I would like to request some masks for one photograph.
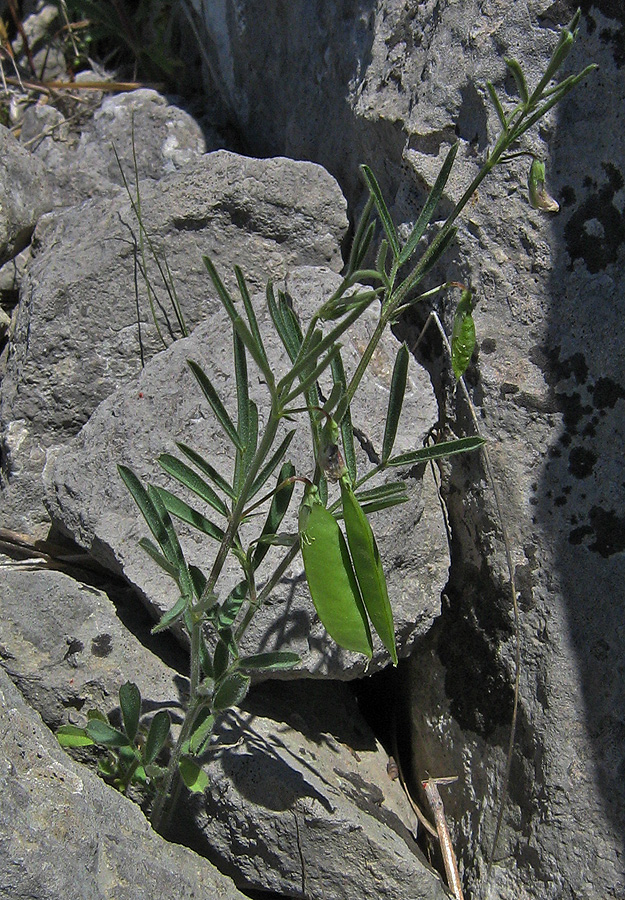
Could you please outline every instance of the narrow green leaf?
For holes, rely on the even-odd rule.
[[[129,681],[123,684],[119,690],[119,697],[120,705],[125,731],[131,741],[134,741],[138,728],[141,709],[141,696],[137,685]]]
[[[226,311],[233,321],[238,315],[235,304],[217,272],[217,270],[208,256],[203,256],[202,259],[220,299]]]
[[[245,452],[242,461],[241,471],[242,475],[241,487],[243,480],[247,475],[252,462],[256,453],[258,441],[258,409],[256,405],[253,401],[249,401],[248,416],[248,432]]]
[[[502,106],[493,84],[487,80],[486,85],[491,101],[492,102],[504,132],[508,130],[508,123]]]
[[[394,444],[404,399],[410,355],[406,344],[403,343],[397,353],[392,376],[382,449],[382,464],[390,457]]]
[[[261,489],[271,476],[275,469],[280,463],[284,457],[291,443],[296,430],[290,430],[287,434],[279,446],[261,470],[254,482],[250,491],[250,499],[254,497]]]
[[[258,544],[255,549],[252,559],[252,568],[256,570],[268,552],[269,545],[261,542],[263,537],[276,534],[282,522],[290,503],[294,488],[294,482],[288,482],[275,492],[264,524]],[[292,478],[295,474],[295,467],[288,461],[282,467],[277,479],[278,485],[282,485],[286,480]]]
[[[269,311],[276,330],[286,350],[291,362],[295,360],[299,351],[299,345],[293,341],[293,334],[291,329],[286,326],[283,317],[283,311],[276,300],[272,282],[268,282],[266,290],[266,295]]]
[[[170,733],[171,724],[169,714],[166,710],[159,710],[154,716],[150,724],[143,753],[144,764],[148,765],[154,762],[167,741]]]
[[[120,748],[131,744],[129,737],[120,731],[112,727],[109,723],[101,721],[100,719],[91,719],[88,723],[85,729],[87,733],[93,740],[97,744],[102,746]]]
[[[474,321],[472,315],[472,295],[470,290],[464,289],[454,317],[451,342],[451,356],[452,366],[456,379],[460,379],[464,374],[469,364],[475,345],[476,338]]]
[[[348,406],[340,422],[340,429],[343,448],[343,454],[346,467],[352,483],[356,483],[357,473],[357,467],[350,407]],[[339,353],[332,362],[331,367],[332,374],[335,385],[342,387],[346,392],[347,381],[341,354]]]
[[[268,386],[273,386],[274,382],[274,375],[272,370],[267,361],[262,348],[256,341],[252,333],[242,317],[238,315],[233,321],[233,325],[236,332],[242,341],[266,380]]]
[[[85,728],[67,724],[59,727],[56,733],[57,740],[62,747],[78,747],[93,746],[95,742],[89,735]]]
[[[160,456],[158,461],[162,468],[171,475],[180,483],[190,490],[223,516],[227,518],[229,514],[227,507],[211,486],[204,481],[195,471],[171,454],[165,453]]]
[[[221,474],[214,469],[206,459],[187,445],[181,442],[177,442],[177,446],[186,457],[205,475],[212,480],[219,489],[229,497],[234,500],[236,495],[232,487]]]
[[[184,554],[171,518],[162,498],[162,493],[169,494],[165,490],[148,484],[148,495],[154,506],[166,530],[168,541],[168,548],[162,548],[168,557],[171,552],[171,561],[178,566],[178,583],[182,593],[191,595],[192,587]]]
[[[198,756],[205,752],[210,741],[215,721],[215,717],[207,707],[200,715],[196,721],[193,731],[189,740],[189,752],[194,756]]]
[[[577,26],[579,22],[580,10],[578,9],[575,14],[569,25],[561,28],[559,39],[544,73],[534,91],[530,99],[530,104],[534,104],[539,101],[545,88],[549,82],[554,76],[570,52],[575,38],[577,34]]]
[[[398,497],[405,499],[407,494],[407,489],[406,484],[402,481],[397,482],[392,482],[378,485],[373,488],[363,490],[361,489],[355,491],[356,498],[361,505],[371,502],[386,499]]]
[[[177,562],[169,541],[168,533],[162,520],[148,493],[134,473],[126,466],[118,465],[118,471],[144,518],[149,528],[169,562],[173,564]]]
[[[336,408],[341,399],[345,393],[345,386],[339,383],[335,383],[327,399],[324,403],[322,408],[324,412],[330,415]],[[334,371],[334,363],[336,359],[331,367],[333,373]]]
[[[442,442],[417,450],[404,453],[385,462],[387,467],[395,467],[410,466],[461,453],[473,451],[480,448],[486,441],[481,437],[473,436],[464,438]]]
[[[368,517],[373,513],[390,508],[408,502],[409,498],[407,494],[401,495],[398,494],[387,498],[365,502],[361,504],[362,512]]]
[[[224,535],[224,531],[205,517],[205,516],[172,493],[166,489],[158,487],[156,489],[165,507],[172,515],[188,524],[217,541],[221,541]]]
[[[230,659],[230,650],[228,644],[222,640],[218,640],[215,649],[213,657],[213,676],[217,682],[220,678],[221,679],[228,667]]]
[[[239,668],[248,671],[279,671],[293,668],[301,663],[301,659],[297,653],[286,651],[275,651],[256,654],[239,658]]]
[[[237,429],[241,443],[244,449],[248,442],[249,420],[249,391],[247,363],[245,346],[234,328],[233,330],[233,352],[237,401]]]
[[[220,399],[210,380],[199,365],[191,360],[187,360],[189,366],[200,386],[205,397],[209,403],[216,417],[222,426],[226,434],[237,449],[242,450],[243,448],[238,434],[230,417]]]
[[[178,768],[183,781],[188,790],[194,793],[204,793],[209,785],[209,780],[207,775],[199,765],[188,757],[184,757],[180,759]]]
[[[161,554],[157,547],[147,538],[141,538],[138,543],[141,548],[169,575],[176,580],[178,579],[178,567],[167,560],[165,556]]]
[[[514,78],[520,98],[525,108],[527,106],[529,98],[529,94],[525,77],[521,67],[517,60],[510,58],[504,58],[505,63]]]
[[[375,223],[371,221],[368,225],[362,240],[353,259],[354,267],[348,269],[348,273],[356,273],[362,264],[372,242],[375,231]]]
[[[220,684],[215,693],[213,700],[213,709],[216,711],[222,711],[238,705],[243,701],[249,689],[251,681],[250,677],[238,671],[234,671],[227,675]]]
[[[183,617],[190,603],[190,597],[183,595],[178,600],[171,609],[164,613],[159,622],[151,628],[151,633],[155,634],[165,630],[173,624]]]
[[[409,260],[422,237],[434,214],[446,185],[458,151],[459,142],[455,142],[449,150],[440,171],[414,227],[400,255],[399,262],[400,267]]]
[[[303,378],[297,386],[295,386],[283,400],[283,405],[286,406],[298,396],[307,392],[311,386],[315,384],[323,372],[329,367],[340,351],[340,345],[337,344],[329,350],[325,357],[321,359],[307,377]]]
[[[194,597],[199,600],[203,593],[205,588],[207,579],[201,569],[193,565],[189,565],[189,572],[193,588]]]
[[[220,608],[217,621],[218,627],[221,630],[229,628],[234,622],[248,594],[248,584],[246,580],[242,580],[234,587]]]
[[[374,204],[373,197],[370,195],[367,200],[360,215],[352,243],[348,265],[346,271],[348,275],[355,273],[360,266],[365,256],[373,236],[375,226],[374,223],[369,221]]]
[[[250,331],[256,342],[262,355],[265,364],[268,369],[268,365],[266,353],[251,299],[242,271],[239,267],[235,265],[234,269],[239,289],[241,295],[248,320]]]
[[[395,259],[398,259],[400,255],[400,250],[398,238],[396,230],[387,207],[383,198],[382,193],[373,173],[367,165],[361,165],[360,169],[372,197],[382,224],[385,233],[387,237]]]
[[[457,233],[457,227],[453,226],[448,230],[439,234],[425,252],[417,265],[413,271],[402,283],[396,291],[396,297],[397,301],[402,301],[408,293],[414,289],[438,261],[455,237]],[[419,302],[417,297],[415,302]]]
[[[293,308],[291,299],[285,292],[278,290],[278,306],[284,326],[285,332],[288,336],[289,342],[296,355],[299,351],[303,340],[303,336],[299,322]]]
[[[389,245],[387,240],[382,240],[376,258],[376,270],[383,276],[385,281],[387,280],[386,263]]]

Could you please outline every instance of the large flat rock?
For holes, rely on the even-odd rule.
[[[188,357],[203,366],[234,416],[235,398],[231,325],[224,311],[216,308],[210,319],[198,326],[191,336],[154,358],[139,376],[102,403],[74,440],[49,452],[45,473],[47,504],[54,523],[106,565],[122,573],[139,590],[155,613],[162,613],[178,599],[175,586],[136,544],[147,528],[116,471],[118,462],[130,466],[140,477],[174,488],[155,461],[162,452],[179,453],[174,442],[183,441],[207,457],[213,466],[231,479],[234,465],[232,449],[187,366]],[[419,636],[425,633],[440,610],[440,594],[447,578],[448,550],[438,499],[430,474],[417,468],[399,473],[408,486],[409,502],[374,515],[372,522],[387,573],[396,626],[399,653],[405,656]],[[244,646],[247,652],[289,647],[303,656],[302,670],[315,676],[354,677],[366,671],[366,658],[338,649],[318,622],[298,557],[246,632]],[[380,450],[397,341],[387,332],[353,405],[353,421],[365,446]],[[427,375],[413,363],[396,445],[397,453],[421,446],[424,435],[435,422],[435,404]],[[296,310],[305,323],[323,296],[330,296],[341,280],[327,269],[302,268],[291,273],[288,283]],[[374,309],[343,337],[343,355],[347,371],[353,371],[376,321]],[[277,373],[287,370],[284,351],[272,329],[263,293],[253,298],[271,366]],[[188,560],[206,570],[217,546],[198,532],[181,525],[180,531]],[[299,474],[312,477],[315,463],[305,421],[289,452]],[[251,395],[259,405],[261,426],[265,416],[267,393],[250,367]],[[259,573],[259,587],[271,572],[270,563],[282,558],[274,547]],[[369,672],[388,664],[388,655],[378,643]],[[225,596],[240,576],[236,568],[226,571],[221,593]],[[297,531],[294,512],[283,530]],[[361,471],[365,471],[366,455],[360,452]],[[248,540],[258,536],[247,527]]]

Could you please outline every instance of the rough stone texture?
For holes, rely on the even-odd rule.
[[[4,526],[27,532],[46,526],[47,517],[41,503],[40,475],[47,446],[73,437],[100,401],[140,370],[142,363],[162,347],[154,326],[136,252],[138,227],[127,196],[119,193],[111,200],[99,199],[41,218],[35,235],[28,274],[22,285],[19,315],[0,392],[0,421],[2,426]],[[202,262],[202,254],[211,255],[228,285],[235,288],[233,264],[241,264],[251,287],[264,286],[266,279],[283,277],[289,265],[324,264],[338,270],[341,266],[340,244],[347,226],[345,202],[335,181],[319,166],[288,160],[253,160],[219,150],[157,182],[143,181],[140,187],[144,225],[162,261],[167,263],[188,328],[213,314],[219,304]],[[156,262],[147,250],[146,268],[157,302],[167,311],[172,328],[180,334]],[[163,315],[157,313],[165,341],[171,342]]]
[[[443,900],[447,895],[437,874],[426,864],[412,836],[415,819],[402,788],[387,773],[388,758],[358,712],[348,686],[334,682],[268,684],[254,691],[243,709],[227,714],[218,730],[214,752],[206,767],[211,784],[205,796],[195,803],[195,822],[209,843],[211,856],[225,872],[236,873],[243,887],[270,888],[284,896],[313,900],[379,900],[382,896],[402,900]]]
[[[48,175],[43,164],[33,158],[16,140],[4,126],[0,126],[0,265],[17,255],[29,242],[36,223],[40,216],[52,208],[51,187]]]
[[[47,169],[51,183],[48,195],[56,206],[70,206],[88,199],[110,196],[117,188],[123,187],[123,175],[131,184],[135,182],[133,152],[133,138],[139,179],[158,179],[183,167],[207,151],[205,139],[199,126],[192,117],[154,90],[142,89],[106,97],[87,122],[77,128],[60,110],[48,105],[32,105],[26,111],[21,125],[20,140]]]
[[[178,718],[181,700],[186,692],[186,679],[165,664],[135,637],[136,632],[156,650],[167,651],[168,645],[150,637],[143,608],[137,598],[120,584],[110,583],[109,590],[117,600],[123,615],[121,619],[108,595],[102,590],[57,571],[34,570],[2,558],[2,591],[0,597],[0,662],[31,706],[36,709],[49,727],[56,728],[67,723],[84,725],[88,709],[97,708],[108,714],[117,708],[119,687],[127,680],[137,683],[144,702],[144,713],[167,706],[174,721]]]
[[[8,900],[30,900],[33,896],[54,900],[152,900],[158,897],[182,898],[205,897],[242,900],[243,896],[230,880],[193,852],[164,840],[153,832],[138,807],[67,756],[36,714],[25,702],[6,674],[0,670],[0,760],[0,893]]]
[[[458,462],[447,472],[447,500],[453,536],[449,598],[429,656],[416,658],[410,708],[421,710],[414,729],[429,736],[416,756],[416,768],[464,774],[460,784],[447,792],[468,892],[507,898],[619,898],[625,895],[623,753],[625,633],[623,629],[624,540],[622,458],[625,389],[620,299],[623,295],[625,150],[622,131],[624,22],[622,5],[607,1],[584,5],[580,36],[564,74],[595,60],[601,66],[523,144],[546,159],[550,190],[563,206],[553,221],[528,208],[525,198],[526,161],[517,161],[484,184],[467,212],[470,221],[438,277],[469,280],[475,289],[480,355],[467,376],[502,494],[520,595],[523,661],[519,734],[503,835],[488,887],[483,859],[490,853],[510,718],[514,644],[506,568],[497,512],[480,463]],[[225,2],[202,6],[224,80],[244,128],[266,153],[290,153],[320,161],[338,178],[351,201],[358,202],[355,163],[370,163],[394,205],[395,220],[408,228],[452,140],[461,137],[460,166],[441,204],[443,216],[475,172],[496,132],[496,119],[484,87],[487,78],[514,104],[514,84],[505,74],[503,56],[516,56],[534,84],[575,5],[500,0],[490,3],[344,2],[329,25],[313,4],[294,3],[280,13],[280,25],[250,0],[233,7]],[[439,367],[433,369],[443,411],[459,429],[472,427],[461,402],[453,407],[449,380]],[[274,27],[278,32],[270,65],[254,65]],[[438,310],[449,328],[451,308],[442,303]]]
[[[104,564],[124,574],[159,612],[169,608],[174,600],[171,581],[136,544],[147,528],[115,470],[118,462],[129,466],[142,477],[176,490],[174,484],[160,471],[155,459],[163,452],[178,453],[175,441],[183,441],[203,454],[227,477],[232,477],[233,452],[186,364],[187,357],[199,361],[230,407],[234,396],[230,323],[223,309],[217,310],[189,336],[152,360],[139,377],[102,403],[76,438],[64,446],[49,451],[45,474],[47,505],[53,521]],[[385,563],[394,610],[399,652],[405,656],[418,636],[425,633],[440,610],[440,593],[447,577],[448,551],[440,510],[431,476],[411,471],[400,475],[407,482],[410,502],[375,515],[375,534]],[[365,672],[365,657],[337,649],[317,620],[299,562],[293,564],[268,604],[259,611],[246,635],[245,649],[249,652],[288,646],[303,656],[303,669],[317,676],[354,677]],[[353,409],[353,424],[379,452],[397,341],[389,332],[381,344]],[[397,453],[421,446],[424,433],[434,424],[436,411],[429,380],[421,368],[413,366],[396,444]],[[327,269],[295,269],[286,280],[298,313],[306,323],[321,298],[332,295],[341,279]],[[272,368],[285,372],[285,355],[271,325],[263,293],[253,298]],[[345,370],[352,372],[375,323],[374,311],[343,337]],[[210,541],[198,532],[181,526],[187,560],[205,569]],[[288,454],[301,474],[310,476],[315,466],[305,428],[300,443],[293,442]],[[250,377],[251,393],[263,415],[267,395],[254,374]],[[389,655],[378,645],[369,671],[387,664]],[[240,578],[237,568],[225,573],[225,593]],[[271,551],[259,582],[270,574],[269,562],[282,558],[277,549]],[[296,531],[294,513],[283,530]]]
[[[207,797],[184,796],[168,837],[191,846],[233,877],[238,885],[310,898],[379,897],[385,890],[395,898],[441,898],[445,895],[438,878],[425,863],[412,837],[413,814],[398,781],[393,782],[387,772],[388,758],[362,718],[351,690],[341,683],[301,682],[257,688],[249,696],[243,710],[231,710],[219,724],[206,764],[211,786]],[[175,725],[179,720],[180,702],[186,691],[186,682],[129,632],[146,632],[135,609],[139,601],[118,583],[109,582],[109,593],[116,598],[119,612],[105,593],[58,571],[31,570],[1,557],[3,586],[0,602],[0,663],[27,700],[51,729],[69,722],[83,725],[89,708],[118,716],[118,689],[125,680],[133,680],[142,692],[144,716],[167,707]],[[24,862],[24,880],[35,878],[36,862],[32,857]],[[372,864],[363,870],[362,858],[366,853]],[[80,777],[90,782],[94,777],[84,769]],[[28,615],[24,614],[24,597],[28,597]],[[73,849],[76,839],[65,831]],[[110,797],[103,818],[114,804]],[[67,784],[68,759],[63,770]]]

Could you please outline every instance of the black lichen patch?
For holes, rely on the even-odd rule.
[[[625,518],[620,516],[613,510],[606,510],[596,506],[591,509],[589,514],[590,524],[581,526],[572,530],[569,535],[569,544],[574,545],[581,545],[585,538],[594,538],[593,542],[588,544],[589,549],[605,558],[625,550]]]
[[[625,217],[614,203],[614,196],[624,186],[624,179],[619,170],[611,163],[603,163],[602,166],[607,176],[607,182],[581,204],[571,216],[565,227],[564,232],[568,252],[571,262],[569,267],[571,270],[576,259],[582,259],[590,273],[595,274],[603,270],[611,263],[616,262],[619,249],[625,242]]]
[[[599,507],[593,507],[590,512],[590,518],[595,538],[594,542],[590,545],[590,549],[606,558],[625,549],[625,517],[618,516],[613,510],[604,510]]]
[[[577,478],[582,479],[589,477],[592,473],[594,466],[597,461],[597,455],[585,447],[577,446],[571,449],[569,456],[569,472]]]
[[[462,728],[470,730],[488,739],[497,727],[509,724],[513,701],[513,693],[505,669],[499,663],[499,644],[513,636],[511,624],[504,615],[501,607],[506,605],[506,598],[493,598],[493,588],[484,577],[477,575],[477,583],[469,587],[465,571],[465,583],[460,591],[447,590],[451,598],[444,603],[441,626],[443,636],[438,645],[438,654],[446,670],[445,691],[450,701],[451,712]]]
[[[609,378],[602,377],[597,380],[594,386],[590,388],[593,395],[594,408],[603,410],[607,408],[613,408],[618,399],[625,399],[625,389],[621,385]]]
[[[106,633],[103,633],[92,639],[91,646],[91,654],[97,657],[103,658],[109,655],[112,650],[112,639],[110,635]]]

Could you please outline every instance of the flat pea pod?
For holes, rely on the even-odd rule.
[[[305,499],[300,510],[300,541],[305,570],[311,596],[318,615],[327,632],[340,646],[372,658],[372,640],[366,613],[345,540],[335,517],[322,505],[311,491]]]
[[[365,607],[371,621],[383,644],[390,654],[394,665],[398,662],[396,649],[393,616],[388,594],[387,586],[378,549],[369,521],[357,500],[347,477],[343,477],[340,481],[343,510],[347,539],[356,576]]]

